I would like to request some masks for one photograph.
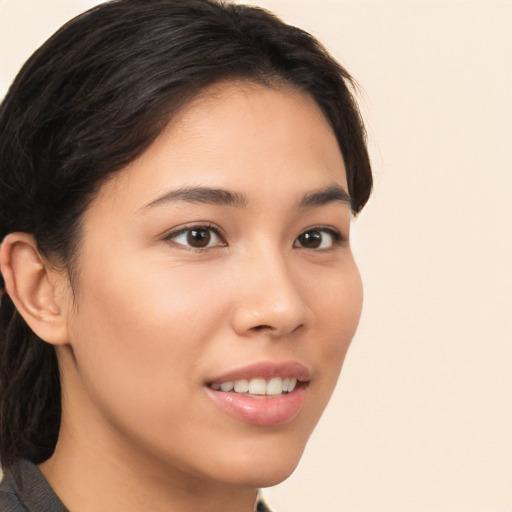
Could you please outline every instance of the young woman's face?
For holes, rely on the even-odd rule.
[[[75,294],[77,303],[68,307],[69,345],[61,353],[64,394],[63,433],[125,459],[198,478],[207,478],[239,485],[264,486],[278,483],[293,471],[308,439],[333,391],[348,347],[359,320],[362,298],[361,280],[348,243],[351,216],[344,165],[334,133],[315,102],[305,94],[247,84],[222,84],[210,89],[180,112],[147,151],[103,187],[84,215]]]

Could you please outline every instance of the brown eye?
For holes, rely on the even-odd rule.
[[[310,229],[312,230],[305,231],[298,236],[294,243],[294,247],[298,247],[308,249],[329,249],[340,243],[341,239],[341,235],[333,230],[327,229]]]
[[[310,232],[305,232],[300,235],[297,240],[301,247],[314,249],[319,247],[322,242],[322,233],[318,231],[308,231]]]
[[[209,230],[203,229],[192,229],[187,232],[187,244],[192,247],[199,248],[204,248],[208,246],[211,239],[211,235]]]
[[[219,233],[215,228],[207,226],[199,226],[182,229],[168,235],[165,239],[176,245],[192,249],[205,249],[214,247],[225,246],[227,245]]]

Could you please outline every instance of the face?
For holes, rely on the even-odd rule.
[[[64,422],[62,428],[93,439],[103,447],[149,466],[199,478],[214,479],[236,485],[267,486],[281,481],[293,471],[336,383],[347,348],[358,324],[362,299],[360,278],[349,247],[350,213],[343,159],[332,130],[314,100],[302,93],[247,84],[222,84],[208,90],[179,113],[144,154],[104,185],[84,216],[76,286],[76,306],[70,305],[66,313],[69,336],[68,357],[62,357]]]

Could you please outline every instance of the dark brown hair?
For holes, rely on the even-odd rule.
[[[333,128],[345,161],[353,212],[358,213],[368,199],[373,184],[363,125],[352,92],[353,84],[349,75],[310,34],[285,23],[263,9],[208,0],[119,0],[100,5],[69,22],[36,51],[19,72],[0,108],[0,240],[10,232],[21,231],[33,234],[41,253],[70,271],[80,236],[80,218],[103,182],[138,156],[153,142],[177,109],[206,87],[222,80],[243,79],[268,85],[284,84],[307,93],[315,99]],[[20,456],[38,463],[44,461],[53,452],[58,435],[61,407],[58,363],[53,346],[39,339],[28,327],[7,295],[3,294],[0,312],[0,459],[5,468]]]

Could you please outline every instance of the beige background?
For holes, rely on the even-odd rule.
[[[512,512],[512,205],[512,2],[503,0],[373,0],[260,0],[253,2],[267,7],[318,36],[362,84],[361,104],[368,123],[377,186],[370,205],[355,223],[355,249],[365,283],[365,310],[360,329],[347,359],[340,385],[296,473],[288,481],[266,493],[281,512]],[[0,97],[24,59],[65,20],[96,2],[84,0],[0,0]]]

